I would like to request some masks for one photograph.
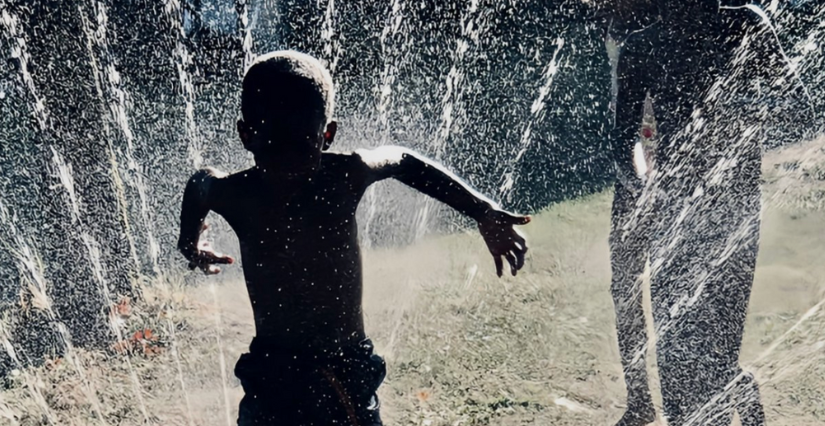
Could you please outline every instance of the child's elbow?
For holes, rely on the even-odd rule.
[[[196,244],[189,240],[182,237],[178,240],[177,247],[178,251],[189,261],[197,251]]]
[[[213,187],[217,180],[226,176],[226,174],[215,169],[211,168],[205,168],[198,171],[190,177],[185,190],[184,197],[184,209],[186,209],[187,199],[190,203],[194,203],[202,207],[206,205],[212,191]]]
[[[214,178],[220,178],[225,176],[225,174],[218,170],[210,167],[206,167],[201,169],[194,173],[190,179],[190,183],[204,183]]]
[[[187,250],[188,245],[183,237],[181,236],[178,240],[176,245],[177,249],[179,252],[183,253]]]

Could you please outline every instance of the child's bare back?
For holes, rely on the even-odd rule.
[[[239,238],[245,280],[252,304],[257,336],[275,337],[287,347],[334,347],[360,341],[365,338],[361,316],[361,268],[354,211],[366,185],[366,173],[357,156],[349,154],[324,154],[321,170],[312,180],[280,186],[268,183],[259,170],[253,169],[224,177],[217,173],[203,177],[208,181],[210,199],[215,200],[211,210],[225,218]]]
[[[192,266],[211,274],[221,272],[216,264],[233,263],[233,259],[215,252],[199,238],[210,210],[224,217],[239,237],[245,279],[254,313],[257,334],[248,353],[243,356],[235,369],[247,393],[240,406],[239,424],[330,424],[333,420],[346,424],[380,425],[376,390],[384,375],[384,361],[374,353],[364,331],[361,303],[362,287],[361,261],[355,216],[360,199],[369,185],[391,177],[443,202],[476,221],[495,262],[500,277],[506,259],[514,276],[523,265],[527,242],[513,227],[528,223],[530,218],[507,213],[463,183],[446,169],[406,149],[391,146],[348,153],[325,152],[333,142],[338,125],[329,120],[333,95],[328,75],[314,58],[292,52],[275,52],[256,61],[245,76],[242,103],[243,119],[237,124],[243,145],[255,155],[255,167],[230,175],[209,168],[196,173],[188,183],[184,194],[179,247]]]

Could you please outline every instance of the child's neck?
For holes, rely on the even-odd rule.
[[[262,163],[256,161],[256,165],[251,170],[264,182],[269,185],[280,187],[284,185],[293,185],[307,182],[312,180],[313,175],[304,174],[296,175],[280,172],[275,167]]]

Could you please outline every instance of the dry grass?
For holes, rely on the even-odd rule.
[[[387,425],[610,425],[620,416],[624,391],[615,338],[612,304],[608,291],[609,275],[607,240],[610,193],[553,206],[527,227],[532,247],[525,271],[516,278],[498,279],[478,235],[466,234],[435,238],[402,250],[370,251],[365,254],[366,275],[365,304],[368,332],[389,363],[389,375],[380,392]],[[233,423],[241,391],[231,372],[234,363],[252,336],[251,313],[240,280],[204,278],[194,287],[167,278],[147,285],[147,300],[123,319],[128,333],[151,328],[160,339],[143,343],[164,348],[158,353],[138,351],[119,355],[74,351],[70,358],[18,373],[10,389],[0,392],[0,424],[115,425],[220,425]],[[814,162],[806,154],[823,140],[772,154],[766,159],[767,197],[761,254],[741,360],[763,382],[763,394],[771,425],[812,425],[825,423],[825,314],[816,308],[825,295],[825,241],[821,237],[825,223],[825,211],[806,201],[818,187],[813,173],[793,175],[791,171],[810,170]],[[781,166],[796,158],[801,163],[797,168]]]

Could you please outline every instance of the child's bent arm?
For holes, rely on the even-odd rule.
[[[502,276],[503,258],[508,261],[513,276],[523,267],[527,246],[525,238],[513,226],[522,225],[530,223],[530,217],[517,215],[503,211],[492,201],[475,191],[453,174],[441,166],[404,148],[387,146],[371,150],[360,150],[355,152],[368,168],[370,174],[369,183],[388,178],[394,178],[417,190],[442,202],[478,222],[479,229],[494,259],[498,276]]]
[[[482,220],[489,211],[498,209],[498,205],[471,188],[458,177],[442,166],[405,148],[393,146],[386,146],[368,150],[361,150],[355,151],[368,168],[371,174],[370,182],[378,181],[389,178],[393,178],[415,189],[448,205],[459,212],[478,221]]]
[[[203,244],[199,244],[200,235],[206,228],[205,219],[211,210],[210,191],[216,180],[225,175],[215,169],[203,169],[194,174],[188,182],[184,193],[180,220],[181,226],[178,244],[178,248],[184,256],[190,263],[190,268],[199,267],[208,273],[217,273],[221,270],[213,265],[219,263],[232,263],[232,258],[215,253]]]
[[[209,191],[214,175],[213,171],[206,169],[199,171],[192,176],[187,183],[184,193],[180,221],[181,226],[178,244],[178,248],[185,257],[189,260],[196,254],[198,242],[204,221],[210,210],[208,199]]]

